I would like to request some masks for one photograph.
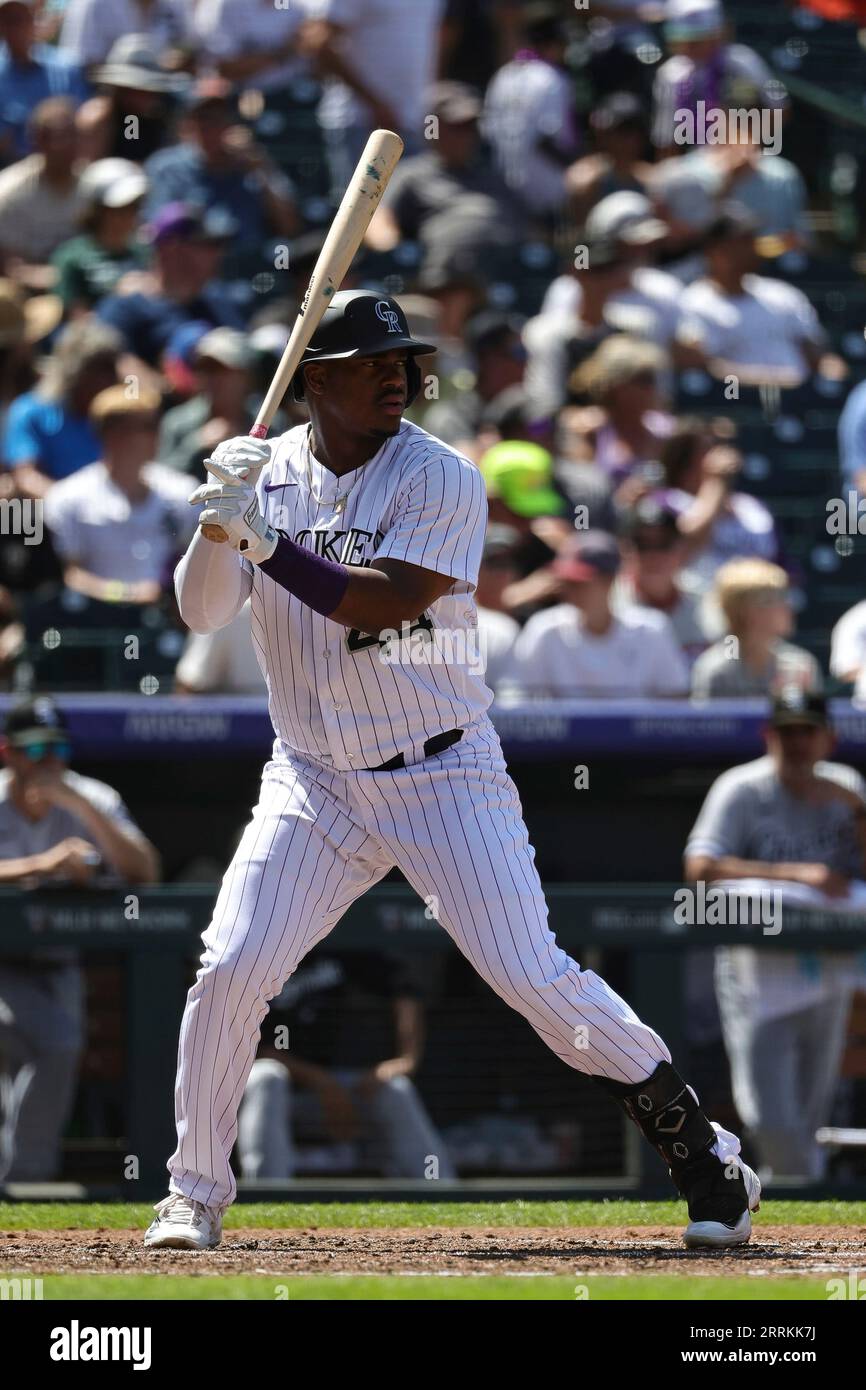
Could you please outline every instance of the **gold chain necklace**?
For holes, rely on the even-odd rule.
[[[308,425],[305,445],[307,453],[307,478],[308,488],[311,496],[318,506],[326,505],[323,498],[316,495],[313,485],[312,460],[313,458],[311,445],[312,437],[312,425]],[[344,494],[338,495],[333,504],[335,513],[342,513],[345,509],[349,497],[358,479],[356,475]]]

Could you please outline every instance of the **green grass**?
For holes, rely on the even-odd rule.
[[[598,1300],[704,1301],[827,1300],[826,1276],[776,1277],[737,1271],[730,1276],[693,1276],[685,1263],[678,1274],[500,1276],[336,1274],[332,1275],[220,1274],[211,1271],[156,1274],[44,1274],[43,1289],[45,1300],[443,1301],[589,1301]],[[227,1213],[227,1231],[242,1227],[264,1229],[446,1227],[456,1229],[503,1227],[683,1227],[683,1204],[671,1201],[643,1202],[613,1199],[602,1202],[558,1202],[524,1201],[480,1203],[263,1203],[236,1205]],[[0,1231],[49,1230],[145,1229],[153,1213],[149,1204],[5,1203],[0,1203]],[[866,1203],[769,1201],[756,1219],[758,1241],[761,1225],[842,1225],[866,1228]],[[19,1271],[4,1267],[2,1277],[11,1278]]]
[[[230,1209],[224,1222],[227,1230],[243,1227],[260,1229],[450,1227],[681,1226],[685,1220],[684,1204],[672,1201],[645,1202],[615,1199],[600,1202],[522,1201],[479,1203],[394,1202],[239,1204]],[[140,1203],[4,1203],[0,1203],[0,1230],[133,1229],[145,1227],[154,1216],[151,1205]],[[866,1202],[819,1201],[777,1201],[767,1200],[755,1218],[756,1226],[764,1225],[837,1225],[866,1226]]]
[[[432,1277],[332,1275],[282,1278],[277,1274],[266,1276],[176,1276],[169,1278],[152,1275],[45,1275],[42,1282],[45,1301],[200,1301],[204,1300],[255,1301],[576,1301],[766,1301],[827,1300],[826,1279],[694,1278],[671,1276],[586,1277],[545,1275],[533,1277]]]

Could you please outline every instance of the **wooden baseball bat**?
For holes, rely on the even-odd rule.
[[[297,318],[288,342],[250,434],[253,438],[266,439],[270,425],[298,367],[301,359],[333,296],[339,289],[403,151],[403,142],[395,132],[379,129],[371,134],[334,219],[313,271]],[[217,543],[227,541],[227,534],[221,526],[209,524],[200,527],[206,538]]]

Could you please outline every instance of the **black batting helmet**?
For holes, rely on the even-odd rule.
[[[394,349],[406,349],[409,355],[407,366],[407,404],[411,404],[420,390],[421,376],[415,357],[437,351],[435,345],[418,341],[412,337],[405,314],[396,299],[368,290],[339,291],[332,299],[303,356],[292,382],[295,401],[304,400],[304,367],[312,362],[383,354]]]

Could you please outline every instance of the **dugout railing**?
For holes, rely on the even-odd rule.
[[[209,918],[216,888],[204,885],[79,893],[0,889],[0,953],[35,955],[60,946],[87,954],[122,951],[128,958],[124,999],[126,1123],[116,1185],[98,1195],[150,1201],[165,1190],[165,1159],[173,1147],[172,1103],[179,1019],[198,953],[198,938]],[[665,1037],[675,1056],[684,1050],[686,948],[738,943],[765,949],[866,950],[866,915],[785,907],[782,931],[768,930],[755,918],[733,926],[683,924],[675,884],[551,884],[547,887],[551,924],[561,944],[583,962],[600,950],[622,949],[628,958],[629,1002]],[[407,955],[456,950],[446,934],[408,887],[383,884],[349,910],[329,941],[343,952],[358,949],[391,949]],[[663,1171],[649,1148],[634,1141],[627,1127],[625,1172],[621,1178],[532,1180],[517,1177],[455,1185],[472,1189],[474,1195],[548,1191],[559,1196],[624,1194],[648,1196],[667,1191]],[[242,1184],[242,1191],[260,1198],[272,1190],[337,1199],[360,1190],[382,1190],[382,1184],[334,1179],[324,1183]],[[419,1199],[441,1197],[444,1184],[421,1181],[390,1184],[392,1192]],[[8,1184],[4,1194],[10,1198],[38,1196],[29,1186]],[[847,1196],[866,1196],[866,1181],[839,1185]],[[85,1189],[72,1186],[67,1195],[83,1195]]]

